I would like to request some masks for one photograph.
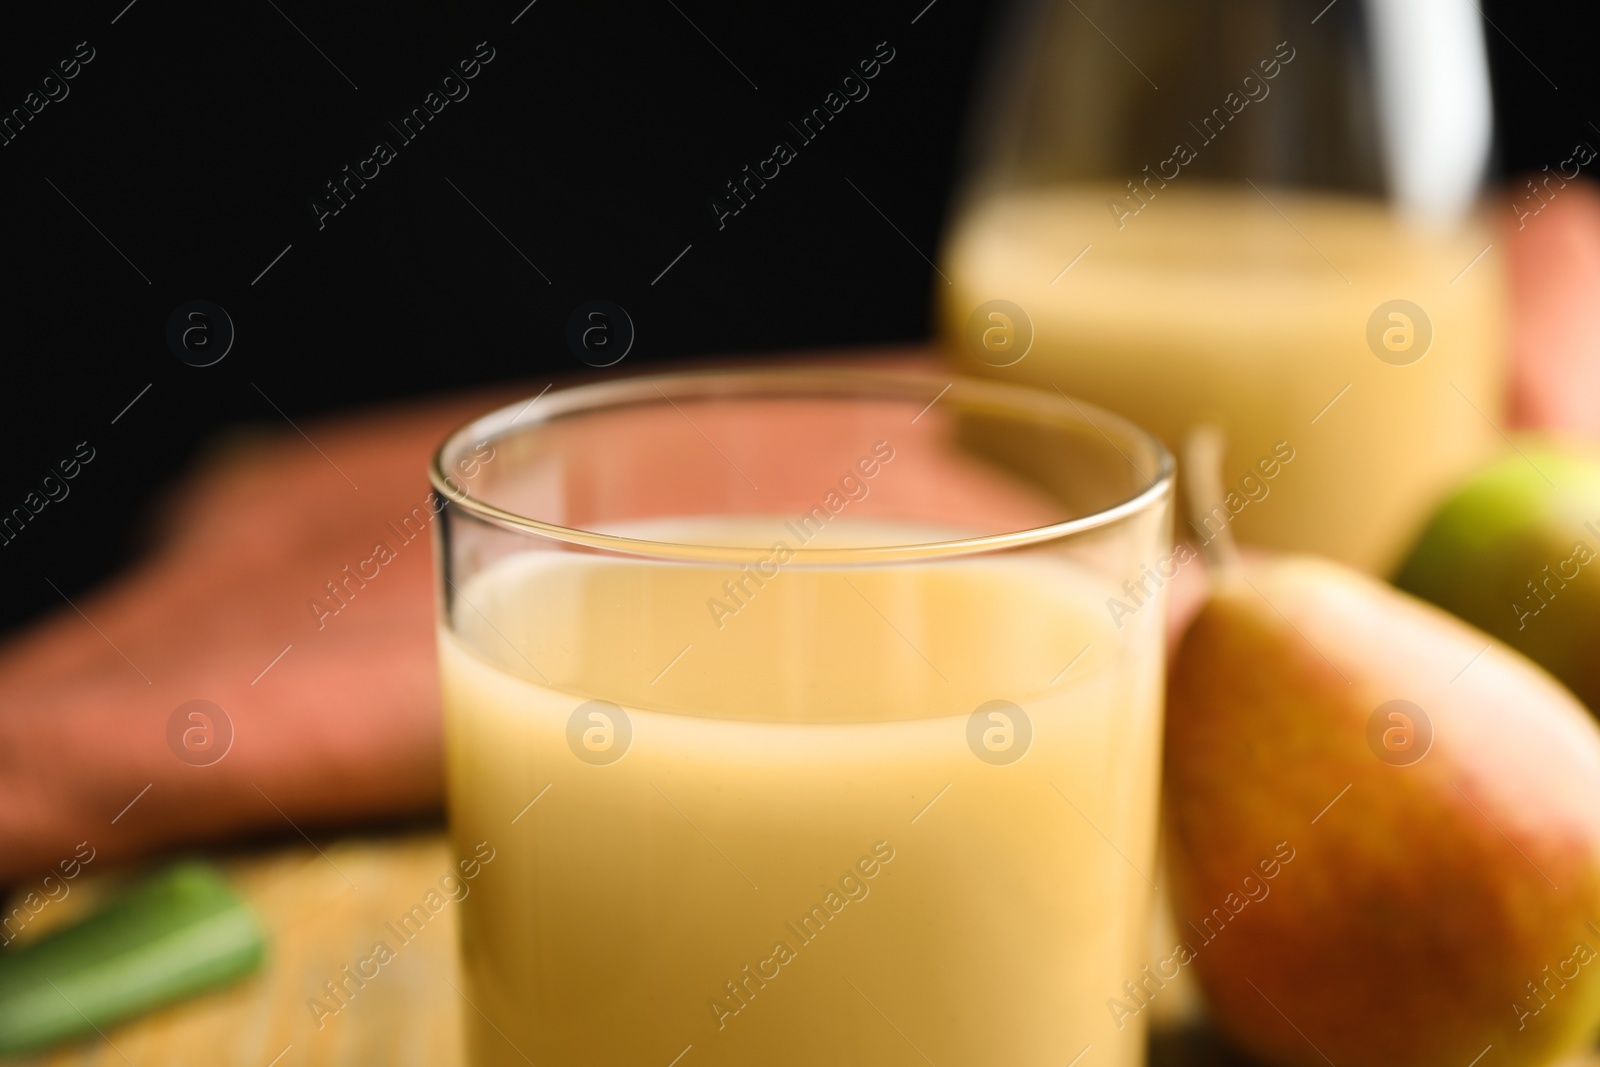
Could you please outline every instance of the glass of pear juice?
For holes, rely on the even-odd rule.
[[[1245,542],[1324,555],[1375,574],[1388,574],[1439,498],[1502,446],[1497,429],[1504,402],[1503,280],[1496,258],[1477,262],[1495,237],[1483,218],[1471,213],[1453,225],[1423,226],[1373,198],[1272,188],[1271,196],[1244,183],[1187,178],[1161,190],[1136,217],[1122,206],[1129,190],[1108,183],[1062,182],[969,197],[942,254],[941,330],[960,370],[1066,392],[1130,415],[1173,447],[1198,423],[1216,424],[1229,441],[1223,474],[1230,501],[1205,501],[1212,514],[1198,534],[1208,539],[1226,524]]]
[[[459,854],[495,850],[460,912],[467,1044],[471,1064],[807,1065],[921,1063],[1058,1067],[1092,1044],[1100,1064],[1128,1067],[1144,1062],[1142,1021],[1117,1023],[1107,1006],[1144,961],[1156,837],[1165,611],[1159,590],[1132,616],[1107,610],[1124,583],[1170,555],[1171,459],[1158,441],[1117,416],[1049,394],[998,383],[810,369],[646,377],[555,392],[488,414],[451,435],[434,458],[438,623],[452,841]]]

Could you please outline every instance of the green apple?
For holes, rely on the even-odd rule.
[[[1600,712],[1600,455],[1567,445],[1530,442],[1472,478],[1452,495],[1436,513],[1395,577],[1397,586],[1446,609],[1514,647],[1555,675],[1594,712]]]

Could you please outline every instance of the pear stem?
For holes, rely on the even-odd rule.
[[[1239,571],[1239,554],[1229,525],[1225,523],[1213,534],[1207,535],[1206,521],[1213,518],[1215,506],[1224,499],[1221,471],[1225,449],[1225,436],[1220,428],[1212,424],[1202,423],[1191,428],[1185,437],[1182,448],[1182,461],[1187,484],[1191,526],[1200,539],[1200,545],[1212,574],[1213,585],[1225,583]]]

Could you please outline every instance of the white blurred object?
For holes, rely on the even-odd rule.
[[[1487,170],[1492,138],[1492,105],[1482,16],[1472,0],[1367,0],[1365,8],[1372,25],[1372,54],[1377,88],[1377,110],[1387,179],[1397,207],[1408,217],[1433,222],[1454,222],[1471,207]]]

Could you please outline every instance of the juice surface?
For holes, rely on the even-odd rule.
[[[1470,222],[1441,233],[1398,219],[1377,201],[1181,179],[1144,193],[1144,207],[1122,187],[1083,185],[1031,189],[978,200],[964,213],[944,251],[941,313],[947,345],[965,371],[1033,383],[1102,405],[1158,435],[1176,451],[1187,428],[1202,420],[1221,425],[1229,441],[1224,477],[1228,508],[1237,537],[1281,549],[1316,552],[1380,574],[1394,566],[1444,492],[1501,444],[1503,353],[1501,261],[1484,229]],[[975,354],[967,332],[975,309],[996,298],[1011,301],[1032,321],[1032,348],[1016,364],[997,368]],[[1409,328],[1378,309],[1398,299],[1416,306]],[[1259,464],[1292,452],[1294,458],[1271,480],[1262,479]]]
[[[1045,554],[887,567],[781,566],[760,585],[746,579],[734,614],[712,610],[738,570],[574,553],[532,553],[499,560],[462,587],[454,631],[441,634],[452,834],[463,855],[485,840],[497,855],[462,906],[470,1049],[474,1064],[621,1065],[821,1064],[1063,1065],[1091,1044],[1096,1062],[1125,1067],[1143,1062],[1142,1020],[1115,1022],[1107,1003],[1142,966],[1153,866],[1160,723],[1160,602],[1115,625],[1104,603],[1113,590],[1063,557]],[[690,532],[753,545],[781,537],[781,520],[754,519]]]

